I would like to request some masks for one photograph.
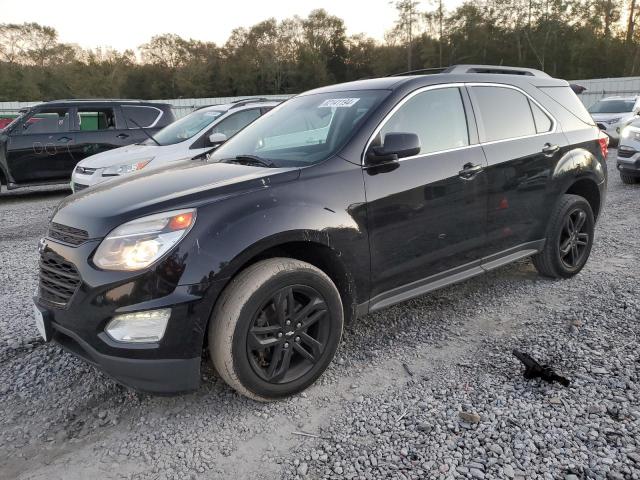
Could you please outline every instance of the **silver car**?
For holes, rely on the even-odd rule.
[[[640,182],[640,118],[624,128],[621,133],[619,145],[617,153],[617,165],[622,181],[627,184],[634,184]]]
[[[640,111],[640,97],[635,96],[633,97],[610,97],[604,98],[591,105],[588,110],[600,129],[610,137],[611,145],[617,145],[620,138],[621,131],[629,124],[638,118]]]

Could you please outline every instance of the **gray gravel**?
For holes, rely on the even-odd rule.
[[[457,478],[640,479],[640,380],[638,376],[640,316],[640,186],[622,185],[611,159],[609,194],[591,259],[581,274],[567,282],[540,278],[528,260],[368,316],[347,330],[336,360],[315,387],[294,398],[264,406],[234,394],[205,367],[202,387],[195,393],[177,397],[153,397],[128,391],[54,345],[42,344],[32,323],[30,297],[36,286],[37,242],[54,207],[68,192],[45,189],[11,192],[0,199],[0,478],[43,479],[128,478],[135,479],[235,478]],[[521,367],[510,352],[517,347],[550,364],[573,381],[569,388],[523,379]]]

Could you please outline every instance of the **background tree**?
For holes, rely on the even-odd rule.
[[[41,100],[78,97],[161,98],[233,96],[294,93],[332,83],[386,75],[406,70],[466,63],[499,64],[540,68],[554,76],[570,79],[609,77],[640,74],[640,35],[637,28],[637,0],[535,0],[468,0],[452,11],[446,11],[442,0],[393,1],[398,15],[382,43],[363,34],[347,35],[344,21],[322,9],[315,10],[303,18],[295,16],[281,20],[268,19],[247,28],[236,28],[223,46],[170,34],[156,35],[136,50],[88,49],[60,42],[55,29],[35,23],[0,24],[0,100]]]

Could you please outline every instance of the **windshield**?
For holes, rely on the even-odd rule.
[[[153,135],[154,139],[162,146],[176,144],[191,138],[213,122],[225,112],[216,110],[198,110],[174,122]],[[149,139],[143,143],[152,145],[156,143]]]
[[[210,158],[214,161],[228,160],[241,156],[256,156],[269,161],[278,167],[305,166],[325,160],[339,150],[368,116],[388,94],[388,90],[363,90],[304,95],[291,99],[246,127],[218,149]]]
[[[597,102],[589,108],[589,113],[623,113],[632,112],[636,100],[602,100]]]

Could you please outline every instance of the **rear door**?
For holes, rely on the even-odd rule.
[[[22,124],[13,129],[8,139],[7,150],[7,162],[9,170],[15,182],[24,183],[58,181],[68,180],[75,165],[72,149],[74,144],[74,134],[71,127],[72,119],[72,109],[68,107],[43,107],[30,114],[23,120]]]
[[[75,145],[73,149],[73,154],[76,162],[93,155],[115,148],[133,143],[132,137],[117,105],[79,105],[76,110],[75,137]]]
[[[528,243],[543,239],[549,213],[547,200],[554,168],[568,143],[549,112],[521,90],[507,85],[485,84],[468,85],[478,123],[479,134],[488,163],[486,172],[488,181],[487,226],[488,244],[483,256],[504,252],[510,249],[536,248]]]

